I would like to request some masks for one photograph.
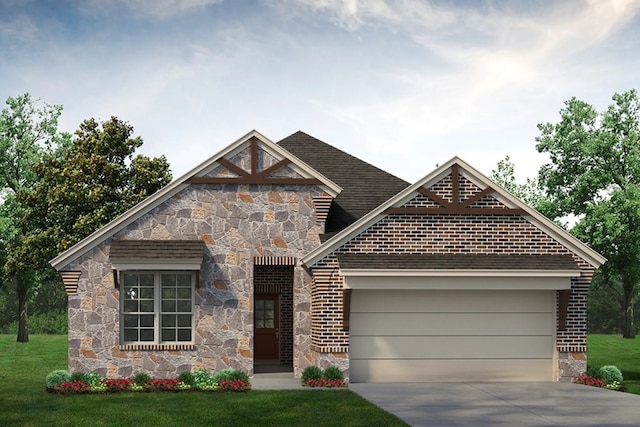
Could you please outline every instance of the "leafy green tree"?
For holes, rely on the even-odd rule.
[[[639,296],[640,268],[640,101],[635,90],[613,95],[613,104],[600,114],[593,106],[574,98],[566,101],[565,106],[560,112],[560,122],[539,124],[540,136],[536,138],[538,151],[549,154],[551,161],[540,169],[539,179],[550,195],[549,214],[555,218],[571,214],[579,218],[572,233],[589,244],[609,259],[601,269],[601,274],[612,282],[619,280],[622,290],[621,308],[623,317],[622,334],[624,338],[632,338],[637,334],[634,322],[634,306]]]
[[[17,220],[21,215],[24,208],[16,198],[17,194],[35,184],[37,176],[34,166],[44,155],[56,147],[63,146],[70,136],[57,131],[58,120],[63,108],[58,105],[51,105],[35,100],[27,93],[15,98],[9,97],[6,101],[7,107],[0,112],[0,248],[1,253],[0,262],[6,268],[7,252],[10,247],[20,244],[24,234],[24,230]],[[19,324],[17,341],[28,342],[27,317],[27,301],[32,290],[35,273],[33,266],[26,265],[21,270],[7,271],[4,267],[0,277],[5,289],[7,285],[12,285],[16,290]]]
[[[75,133],[72,143],[68,149],[49,152],[34,168],[37,177],[36,184],[19,192],[17,198],[26,208],[23,212],[21,224],[26,231],[20,244],[11,246],[7,261],[7,270],[20,271],[30,266],[46,268],[49,260],[98,229],[170,182],[172,178],[166,157],[150,158],[141,154],[135,155],[135,150],[143,145],[142,137],[133,137],[133,126],[115,117],[107,121],[99,124],[94,118],[84,121]]]
[[[497,165],[497,169],[492,170],[491,179],[500,185],[512,194],[530,206],[539,210],[543,208],[547,200],[543,190],[537,178],[527,178],[524,184],[517,183],[515,177],[515,166],[508,155],[504,159],[499,161]]]

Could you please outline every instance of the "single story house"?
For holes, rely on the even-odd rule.
[[[288,366],[297,378],[307,365],[340,366],[352,382],[427,381],[552,381],[569,379],[586,369],[586,297],[593,273],[606,259],[458,158],[451,159],[412,185],[300,131],[276,143],[253,130],[51,261],[61,274],[69,297],[69,371],[97,371],[110,377],[124,377],[143,371],[162,378],[202,367],[215,371],[229,366],[252,374],[264,362]]]

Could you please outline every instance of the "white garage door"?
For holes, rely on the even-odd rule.
[[[350,379],[354,382],[412,382],[431,381],[435,382],[480,381],[551,381],[553,374],[555,315],[555,292],[551,290],[538,291],[422,290],[389,291],[385,290],[356,290],[352,292],[350,326]]]

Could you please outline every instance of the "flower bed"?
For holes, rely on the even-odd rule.
[[[64,371],[53,371],[47,378],[47,391],[56,394],[94,394],[136,392],[204,392],[208,391],[231,392],[245,392],[252,389],[247,374],[239,371],[225,370],[225,379],[214,381],[215,376],[203,370],[197,370],[196,375],[189,373],[183,373],[180,377],[164,379],[152,378],[145,374],[127,378],[102,378],[94,372],[88,374],[76,373],[72,376]]]

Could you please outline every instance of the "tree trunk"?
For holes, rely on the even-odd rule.
[[[634,322],[633,298],[634,294],[634,288],[633,284],[623,283],[623,288],[624,297],[622,302],[623,316],[623,323],[622,334],[623,338],[627,338],[631,339],[635,338],[636,334],[636,328]]]
[[[27,277],[23,274],[17,274],[16,280],[18,299],[18,327],[17,342],[29,342],[27,319],[27,310],[28,288],[29,285]]]

